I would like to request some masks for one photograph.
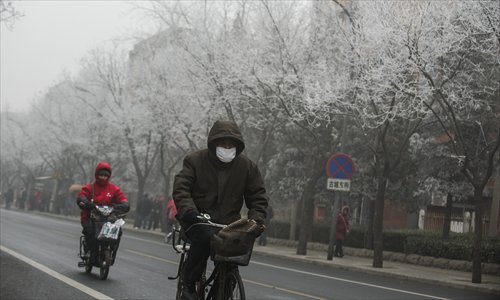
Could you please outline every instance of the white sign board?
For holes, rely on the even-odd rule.
[[[327,189],[330,190],[346,191],[350,191],[350,187],[351,181],[347,179],[329,178],[327,180]]]

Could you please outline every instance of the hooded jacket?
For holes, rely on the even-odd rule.
[[[263,223],[266,217],[266,209],[268,205],[268,200],[261,175],[257,165],[241,152],[246,148],[241,134],[235,122],[230,121],[216,121],[209,132],[207,143],[208,148],[189,154],[184,158],[182,170],[174,177],[173,196],[180,218],[191,212],[202,213],[208,213],[214,222],[229,224],[241,218],[240,211],[244,202],[248,210],[248,218]],[[230,163],[223,163],[216,156],[216,150],[215,141],[222,138],[229,138],[235,141],[236,147],[236,156]]]
[[[113,206],[113,204],[119,204],[128,203],[127,199],[119,187],[109,182],[109,177],[107,180],[103,180],[99,179],[97,175],[100,170],[107,169],[112,175],[112,170],[109,164],[105,162],[100,162],[97,166],[95,172],[95,183],[88,183],[86,186],[85,185],[77,196],[77,201],[81,198],[85,198],[99,206]],[[80,219],[82,224],[86,222],[90,217],[90,212],[86,209],[81,209],[80,215]]]

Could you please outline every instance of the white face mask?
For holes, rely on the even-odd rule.
[[[216,147],[216,155],[218,159],[222,162],[227,163],[231,162],[235,157],[236,155],[236,149],[235,147],[228,149],[227,149],[223,147]]]

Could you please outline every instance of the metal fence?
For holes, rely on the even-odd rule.
[[[466,212],[462,214],[453,213],[451,218],[450,231],[458,233],[470,233],[474,232],[474,213]],[[445,216],[444,214],[429,212],[425,214],[424,230],[440,231],[443,230]],[[489,225],[489,220],[483,217],[483,233],[486,234],[488,233]]]

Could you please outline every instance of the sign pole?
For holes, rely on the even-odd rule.
[[[341,193],[350,191],[350,184],[355,171],[355,166],[350,156],[342,153],[339,153],[334,155],[328,160],[326,168],[327,168],[327,189],[336,191],[333,196],[333,201],[332,205],[330,230],[329,235],[329,244],[327,256],[327,260],[332,260],[334,252],[334,245],[336,241],[336,221],[342,199]]]
[[[333,196],[334,200],[333,202],[331,215],[332,221],[330,228],[329,241],[329,243],[327,255],[327,260],[332,260],[333,258],[334,246],[336,227],[336,219],[340,201],[341,201],[340,197],[341,197],[340,192],[336,192]]]

